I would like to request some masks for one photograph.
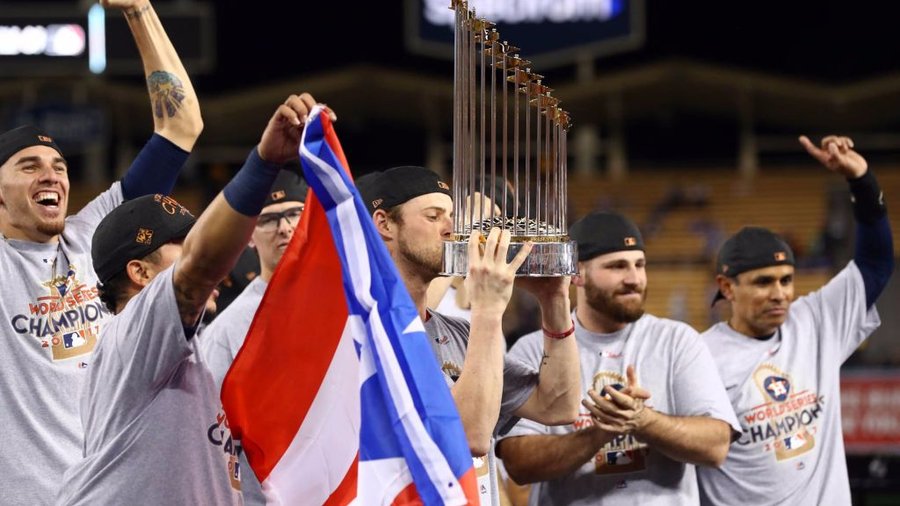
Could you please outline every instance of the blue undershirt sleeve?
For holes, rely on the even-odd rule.
[[[181,169],[188,157],[189,153],[155,132],[136,157],[122,179],[121,183],[124,199],[128,200],[145,195],[157,193],[167,195],[171,194]]]
[[[871,308],[887,284],[894,268],[894,255],[892,233],[887,215],[872,223],[868,223],[857,220],[856,225],[856,232],[854,260],[862,275],[865,287],[867,309]]]

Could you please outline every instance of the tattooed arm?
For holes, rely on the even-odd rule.
[[[191,151],[203,127],[198,99],[188,75],[166,33],[149,0],[100,0],[104,7],[121,9],[132,32],[144,66],[154,121],[154,131],[183,150]]]

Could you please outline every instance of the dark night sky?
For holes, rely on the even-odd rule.
[[[597,63],[600,72],[673,56],[688,57],[710,62],[832,82],[844,82],[900,70],[900,35],[890,2],[782,1],[709,1],[646,0],[646,42],[643,49],[605,58]],[[383,2],[243,2],[228,0],[216,2],[218,38],[218,67],[215,74],[197,79],[200,88],[208,92],[229,91],[253,84],[278,80],[359,62],[379,63],[393,67],[423,69],[440,74],[452,72],[449,62],[407,54],[403,42],[403,1]]]

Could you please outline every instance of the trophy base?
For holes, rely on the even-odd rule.
[[[524,262],[516,272],[516,277],[548,277],[573,275],[577,273],[577,251],[575,242],[570,240],[561,242],[533,242],[532,250]],[[463,276],[467,275],[468,257],[468,241],[456,240],[444,241],[442,276]],[[520,238],[516,238],[509,246],[507,261],[512,260],[522,247],[524,243]]]

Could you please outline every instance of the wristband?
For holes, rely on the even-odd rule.
[[[246,216],[252,217],[258,215],[264,206],[269,191],[281,169],[280,165],[270,163],[260,158],[258,151],[254,147],[244,165],[225,187],[222,192],[225,199],[234,210]]]
[[[575,325],[573,319],[571,327],[567,330],[563,332],[552,332],[542,327],[542,330],[545,337],[558,340],[564,339],[574,334],[575,330]]]

